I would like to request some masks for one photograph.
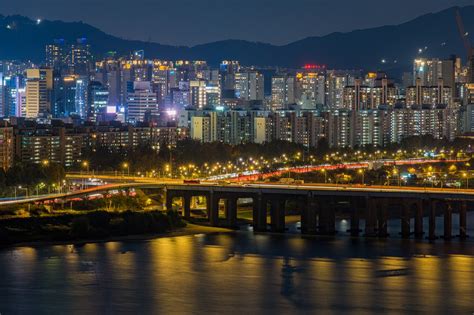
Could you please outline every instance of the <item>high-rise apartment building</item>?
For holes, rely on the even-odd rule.
[[[295,104],[295,77],[287,75],[277,75],[272,77],[271,93],[271,110],[278,110],[285,109],[291,104]]]
[[[262,74],[256,71],[245,71],[241,72],[235,73],[235,96],[241,100],[250,101],[263,101],[264,97],[264,78]]]

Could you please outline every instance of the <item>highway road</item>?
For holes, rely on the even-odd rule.
[[[380,186],[321,184],[304,184],[300,185],[294,184],[291,185],[279,183],[255,182],[259,177],[266,178],[284,173],[289,171],[301,173],[322,170],[367,168],[371,162],[367,161],[360,162],[350,162],[333,165],[326,164],[320,165],[308,165],[295,167],[264,174],[257,173],[245,175],[237,175],[233,177],[228,174],[210,177],[209,180],[203,179],[197,188],[215,187],[222,186],[227,190],[232,188],[237,189],[245,188],[254,190],[259,189],[268,189],[310,191],[326,192],[331,191],[339,193],[343,192],[347,193],[351,192],[356,193],[364,192],[368,193],[417,194],[432,194],[443,195],[452,194],[456,196],[469,196],[474,195],[474,190],[447,188],[415,187],[393,186]],[[147,186],[152,187],[159,185],[188,186],[194,186],[191,184],[183,184],[183,180],[166,178],[154,178],[139,176],[130,176],[100,175],[77,173],[67,173],[66,178],[70,180],[87,180],[91,178],[99,179],[110,182],[104,185],[91,187],[86,189],[65,193],[60,193],[25,197],[0,199],[0,205],[16,204],[77,197],[89,194],[97,193],[109,190],[129,188],[138,188]],[[375,161],[387,165],[409,165],[433,163],[452,163],[466,161],[461,160],[420,159],[407,159],[403,160],[383,160]],[[223,184],[219,178],[229,178],[234,180],[230,183]],[[247,182],[253,180],[253,182]]]
[[[295,184],[273,183],[260,182],[250,183],[221,183],[213,181],[204,181],[192,184],[185,183],[181,180],[145,180],[147,181],[122,183],[112,183],[100,186],[96,186],[81,190],[71,192],[46,195],[32,196],[27,198],[23,198],[0,200],[0,205],[8,205],[35,202],[58,199],[67,199],[100,193],[108,191],[130,188],[155,188],[165,186],[170,189],[177,190],[210,190],[235,192],[252,193],[262,191],[278,193],[299,194],[306,192],[312,192],[315,194],[326,194],[331,191],[335,195],[359,195],[364,194],[377,195],[387,197],[391,196],[396,197],[404,196],[408,197],[419,196],[446,198],[474,199],[474,189],[435,188],[429,187],[384,186],[349,185],[323,184]]]

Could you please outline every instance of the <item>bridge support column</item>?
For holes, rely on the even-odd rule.
[[[402,203],[401,208],[402,206],[401,213],[401,236],[406,239],[410,237],[410,209],[411,203],[405,202],[407,203]]]
[[[324,235],[333,235],[336,233],[335,224],[335,206],[333,198],[322,198],[320,204],[319,224],[319,228],[318,233]]]
[[[444,233],[443,238],[446,240],[451,240],[452,238],[452,206],[451,202],[447,202],[445,205],[444,210]]]
[[[271,231],[274,232],[284,232],[285,230],[285,200],[283,199],[277,198],[273,198],[270,200],[271,206]]]
[[[349,232],[351,236],[358,236],[361,230],[360,229],[360,212],[358,200],[354,197],[353,197],[350,202],[351,206],[350,219],[350,227],[351,228],[346,231]]]
[[[379,237],[387,237],[388,235],[387,222],[387,207],[386,209],[387,203],[385,199],[378,204],[377,211],[377,233]]]
[[[257,194],[259,195],[254,196],[253,201],[253,225],[254,231],[266,231],[267,227],[266,220],[267,213],[266,215],[266,201],[265,203],[261,193]]]
[[[375,203],[374,199],[366,197],[366,201],[365,222],[365,232],[364,236],[373,237],[371,236],[376,236],[376,230],[375,232],[376,222],[376,214],[375,207],[374,203]]]
[[[209,221],[211,226],[218,226],[219,224],[219,201],[220,201],[219,197],[215,196],[214,192],[212,190],[209,194],[209,200],[208,205],[210,205],[209,214]]]
[[[168,211],[172,210],[172,206],[173,198],[174,197],[173,194],[168,191],[166,193],[166,198],[165,196],[166,202],[165,200],[166,206],[166,210]]]
[[[308,195],[306,200],[300,200],[301,206],[300,204],[301,214],[301,232],[304,234],[316,234],[317,220],[316,205],[314,199],[311,195]]]
[[[187,194],[183,196],[184,217],[187,221],[188,220],[191,218],[191,200],[192,196]]]
[[[227,225],[230,227],[236,227],[237,225],[237,198],[233,197],[231,197],[227,199],[226,204],[226,217]]]
[[[460,205],[459,212],[459,229],[460,227],[459,233],[459,237],[462,239],[464,239],[468,237],[467,232],[467,203],[466,201],[462,201]]]
[[[434,240],[437,238],[436,235],[435,231],[436,229],[436,201],[431,200],[430,204],[429,215],[429,232],[428,239],[430,240]]]
[[[424,232],[423,231],[423,222],[424,204],[424,200],[420,200],[417,202],[417,206],[415,214],[414,225],[414,234],[415,238],[419,239],[423,237]]]

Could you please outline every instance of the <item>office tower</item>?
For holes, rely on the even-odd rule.
[[[241,100],[250,101],[263,101],[264,97],[264,76],[256,71],[246,71],[244,72],[239,72],[235,74],[235,96]]]
[[[3,75],[4,74],[0,72],[0,117],[4,117],[9,115],[7,115],[8,109],[8,98],[7,96],[8,92],[5,79]]]
[[[155,91],[157,95],[158,102],[161,106],[164,103],[165,97],[169,94],[170,90],[170,72],[172,71],[174,74],[174,70],[171,70],[169,65],[158,63],[154,65],[152,73],[153,90]]]
[[[87,42],[87,38],[78,38],[75,44],[71,45],[70,51],[70,55],[68,59],[68,64],[71,74],[80,75],[89,75],[91,70],[92,60],[92,55],[90,50],[90,46]]]
[[[61,118],[68,117],[76,112],[76,101],[77,77],[73,75],[70,75],[62,77],[54,77],[54,87],[53,96],[52,113],[53,117],[57,118]]]
[[[16,100],[16,116],[19,117],[26,117],[26,88],[24,87],[17,89]]]
[[[89,82],[88,93],[88,116],[91,121],[98,121],[97,116],[101,113],[105,113],[109,101],[108,96],[109,98],[109,93],[108,89],[99,82],[95,81]]]
[[[26,117],[31,118],[37,118],[41,114],[48,114],[51,110],[51,95],[53,87],[53,78],[52,69],[27,69],[26,96]]]
[[[127,105],[128,94],[132,92],[133,92],[134,78],[133,74],[133,70],[130,64],[122,64],[120,70],[120,105],[126,107]]]
[[[55,39],[53,43],[46,45],[46,58],[45,62],[47,67],[53,69],[53,71],[60,74],[65,70],[65,63],[67,59],[68,54],[64,39]]]
[[[271,98],[271,110],[277,110],[285,109],[291,104],[295,104],[295,77],[286,75],[277,75],[272,77],[272,83],[271,87],[272,91]]]
[[[4,76],[5,99],[5,103],[4,112],[5,116],[12,116],[21,117],[21,109],[24,104],[25,80],[22,75]]]
[[[133,84],[133,92],[128,93],[127,104],[127,120],[132,123],[144,121],[145,115],[153,117],[154,116],[158,116],[159,111],[156,94],[152,91],[151,82],[147,81],[135,81]]]
[[[74,109],[75,107],[74,113],[80,117],[81,119],[85,119],[87,115],[88,110],[87,105],[88,105],[87,101],[88,95],[87,96],[88,90],[88,78],[86,77],[78,77],[76,80],[76,84],[74,102]]]

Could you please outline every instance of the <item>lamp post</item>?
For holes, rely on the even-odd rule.
[[[83,161],[82,164],[83,167],[86,168],[86,172],[89,173],[89,162],[87,161]]]
[[[129,163],[128,162],[124,162],[123,164],[123,168],[126,169],[127,169],[127,176],[131,175],[130,174],[129,169]]]
[[[322,168],[324,169],[321,169],[321,171],[324,175],[324,182],[326,185],[327,181],[327,174],[326,169]]]
[[[465,179],[466,177],[466,189],[468,189],[469,185],[469,177],[467,173],[468,172],[463,172],[462,175]]]
[[[359,169],[358,172],[360,175],[361,173],[361,184],[364,185],[365,181],[365,173],[363,169]]]
[[[28,187],[24,188],[21,186],[20,186],[17,188],[25,190],[26,194],[26,197],[28,197],[28,188],[26,188]]]
[[[172,165],[172,146],[170,145],[168,145],[169,155],[169,162],[170,176],[172,179],[172,170],[173,172]]]

